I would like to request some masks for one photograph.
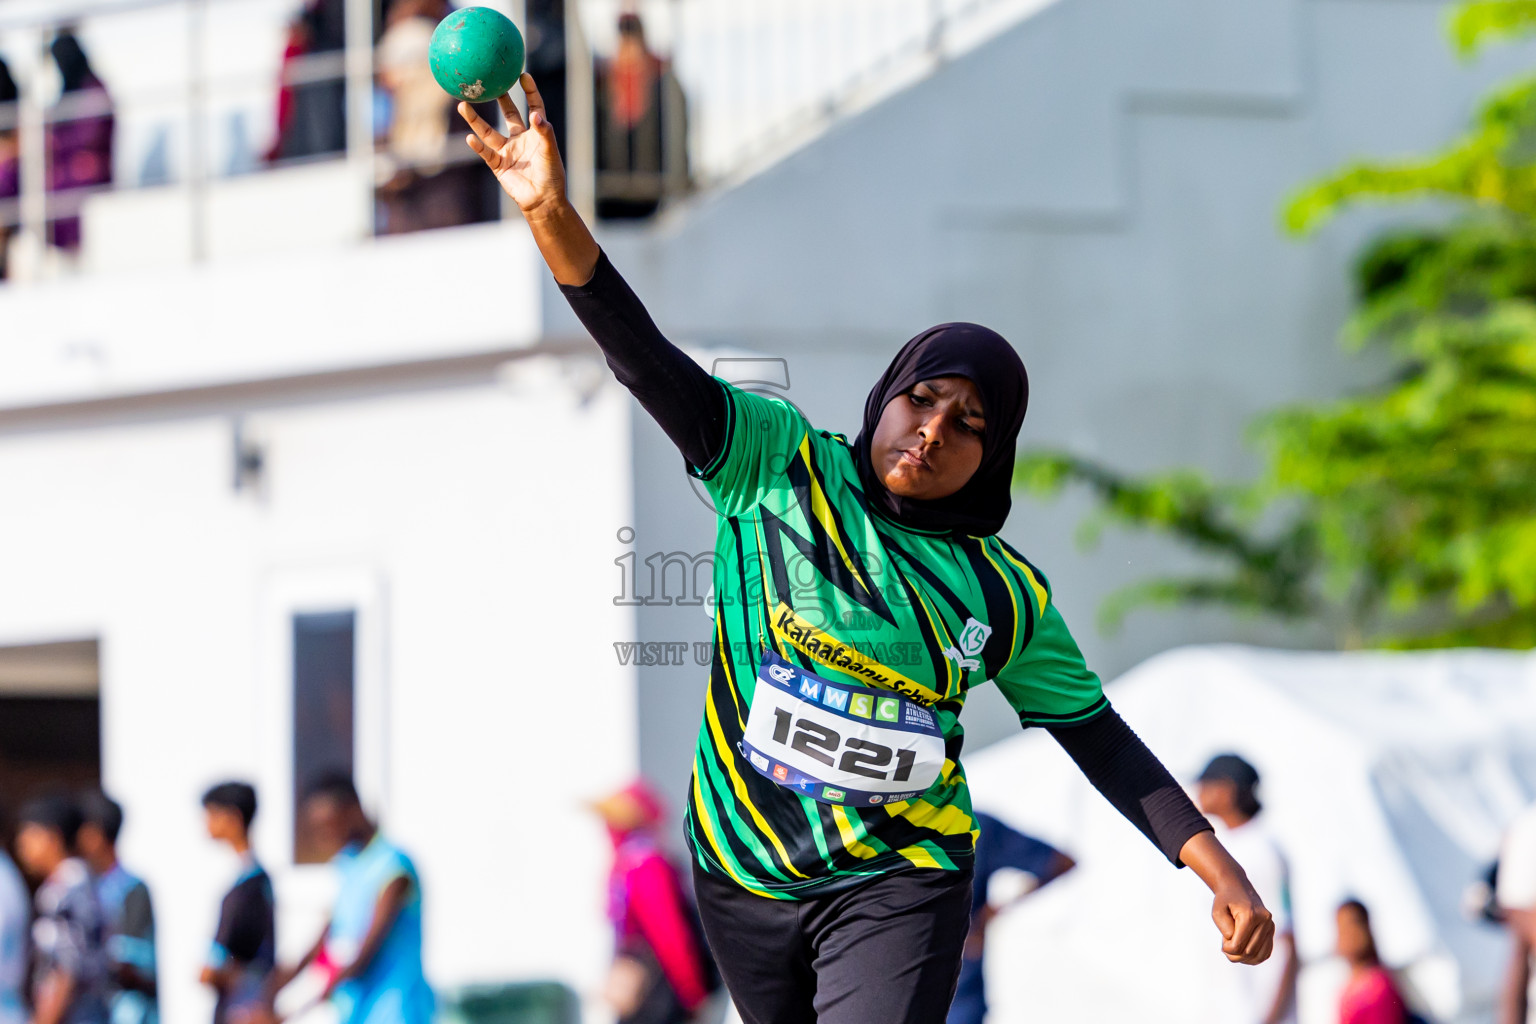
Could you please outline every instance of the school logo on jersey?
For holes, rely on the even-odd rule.
[[[958,647],[952,646],[944,650],[945,658],[953,658],[961,670],[982,668],[979,657],[993,631],[991,627],[978,621],[973,617],[969,617],[959,636]]]

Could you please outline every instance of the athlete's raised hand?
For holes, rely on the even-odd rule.
[[[1213,919],[1222,937],[1222,951],[1230,962],[1253,965],[1268,960],[1273,948],[1275,929],[1273,917],[1249,881],[1245,872],[1210,831],[1203,831],[1188,840],[1180,852],[1180,859],[1199,875],[1213,893]]]
[[[519,80],[528,101],[529,117],[526,125],[508,94],[497,99],[507,123],[505,135],[491,126],[466,103],[459,103],[458,110],[473,131],[465,141],[484,160],[504,190],[519,207],[532,230],[535,241],[558,283],[566,285],[584,285],[591,279],[600,256],[600,248],[567,197],[565,172],[544,104],[531,75],[524,73]]]
[[[457,109],[473,131],[466,139],[471,149],[481,156],[506,192],[526,216],[564,201],[566,192],[565,174],[552,128],[546,115],[543,100],[531,75],[525,72],[519,79],[528,101],[529,117],[526,125],[509,94],[501,96],[498,103],[507,123],[506,134],[498,131],[478,115],[468,103],[460,102]]]

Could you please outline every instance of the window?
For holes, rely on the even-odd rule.
[[[293,702],[294,860],[296,864],[319,864],[323,859],[314,848],[302,818],[302,794],[312,780],[323,773],[354,773],[356,616],[355,610],[293,615]]]
[[[29,798],[50,789],[91,790],[101,785],[101,762],[98,642],[94,639],[0,647],[0,800],[12,814]],[[5,842],[4,822],[0,820],[0,843]]]

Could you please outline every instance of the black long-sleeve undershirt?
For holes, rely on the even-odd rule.
[[[726,396],[718,381],[664,337],[627,283],[602,252],[591,280],[580,286],[559,286],[572,308],[602,350],[616,377],[638,400],[690,463],[699,468],[709,465],[725,442],[727,423]]]
[[[1049,727],[1050,735],[1065,750],[1092,785],[1175,865],[1183,866],[1178,854],[1189,838],[1212,827],[1166,768],[1112,707],[1083,725]]]
[[[690,463],[699,468],[710,464],[726,441],[727,414],[725,393],[715,379],[662,335],[638,298],[603,253],[590,280],[582,286],[559,286],[572,308],[602,350],[618,381],[630,390]],[[1050,732],[1096,789],[1176,865],[1181,847],[1192,836],[1211,827],[1161,763],[1112,708],[1086,724],[1050,728]]]

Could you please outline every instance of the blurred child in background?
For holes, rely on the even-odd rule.
[[[609,880],[609,914],[616,932],[615,958],[605,993],[621,1024],[679,1024],[692,1018],[717,984],[693,910],[687,900],[678,871],[661,849],[654,830],[663,817],[659,800],[644,782],[637,782],[597,803],[594,808],[606,824],[615,853]]]
[[[1340,1024],[1407,1024],[1410,1020],[1406,1006],[1389,972],[1382,966],[1376,948],[1366,907],[1357,900],[1347,900],[1337,909],[1337,953],[1349,964],[1350,976],[1340,1000]]]
[[[60,795],[36,799],[21,809],[16,847],[22,869],[40,884],[34,899],[35,916],[32,927],[33,965],[32,988],[33,1024],[107,1024],[108,977],[105,924],[86,864],[74,854],[83,816],[73,801]]]
[[[216,933],[200,980],[217,992],[213,1024],[237,1024],[245,1014],[266,1010],[265,988],[275,965],[275,900],[271,880],[252,853],[249,831],[257,810],[256,790],[244,782],[226,782],[210,788],[202,798],[208,837],[228,845],[239,859],[239,875],[222,901]]]
[[[28,934],[31,914],[27,889],[19,870],[6,852],[4,842],[3,813],[0,813],[0,1024],[25,1024],[27,1017],[24,995],[29,957]]]
[[[118,859],[116,844],[125,819],[120,804],[100,792],[88,794],[81,802],[83,821],[78,838],[78,851],[90,870],[107,929],[107,949],[109,972],[109,1013],[112,1024],[156,1024],[158,1017],[154,914],[149,889],[143,881],[126,870]]]
[[[1196,780],[1196,804],[1212,822],[1219,841],[1243,867],[1252,884],[1274,916],[1274,954],[1267,962],[1237,971],[1217,961],[1207,959],[1200,985],[1209,1006],[1223,1006],[1233,1024],[1294,1024],[1299,966],[1291,923],[1290,869],[1283,853],[1267,829],[1258,793],[1260,778],[1256,767],[1234,752],[1213,757]]]
[[[276,973],[271,988],[275,994],[302,970],[325,957],[330,966],[324,997],[335,1005],[341,1024],[431,1024],[435,1010],[435,997],[425,977],[422,960],[422,899],[420,879],[410,856],[384,836],[366,815],[349,774],[324,775],[310,785],[303,803],[304,819],[316,849],[336,864],[342,877],[330,920],[307,955],[298,964]]]

